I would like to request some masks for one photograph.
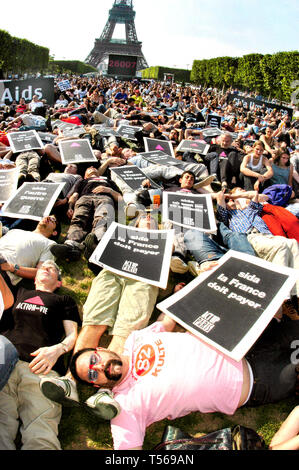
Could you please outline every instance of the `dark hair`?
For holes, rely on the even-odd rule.
[[[70,364],[70,371],[75,380],[80,383],[86,385],[86,384],[91,385],[90,383],[80,378],[77,372],[76,366],[76,362],[77,360],[83,353],[91,351],[94,352],[95,350],[95,348],[85,348],[78,351],[72,356]]]
[[[56,219],[56,227],[54,231],[57,232],[56,235],[52,235],[48,238],[51,240],[57,241],[59,239],[61,232],[61,223],[59,219],[57,218],[56,214],[54,214]]]
[[[279,149],[275,151],[272,157],[273,159],[273,164],[279,166],[280,162],[280,160],[283,154],[288,154],[286,155],[290,156],[290,154],[288,150],[286,149]],[[285,166],[290,166],[290,160],[289,159]]]
[[[187,170],[183,172],[179,177],[180,180],[185,174],[189,174],[189,175],[193,176],[195,182],[196,178],[196,176],[194,172],[190,170]]]

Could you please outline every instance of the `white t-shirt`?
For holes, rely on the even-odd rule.
[[[21,116],[22,121],[25,126],[37,126],[45,124],[46,120],[44,117],[36,115],[29,114],[25,114]]]
[[[142,330],[134,332],[130,335],[125,345],[124,354],[130,357],[130,369],[122,383],[113,389],[114,394],[122,409],[121,414],[111,421],[111,428],[114,441],[114,450],[126,450],[137,447],[142,446],[146,429],[151,424],[166,418],[173,419],[181,417],[195,411],[205,413],[218,412],[230,415],[234,414],[240,401],[243,381],[243,361],[237,362],[202,341],[189,333],[181,333],[165,332],[162,322],[157,322]]]
[[[54,260],[54,257],[49,249],[56,243],[53,241],[48,239],[39,233],[18,229],[14,229],[9,231],[4,236],[0,238],[0,251],[8,262],[14,264],[18,264],[19,266],[32,267],[36,267],[38,263],[51,259]],[[22,278],[10,272],[6,272],[10,278],[13,285],[18,284]]]
[[[40,101],[36,102],[32,101],[33,102],[29,103],[29,107],[32,112],[34,112],[37,108],[42,107],[44,106],[43,102],[38,102]]]

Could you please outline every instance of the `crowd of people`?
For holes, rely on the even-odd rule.
[[[121,81],[101,77],[57,77],[55,81],[54,102],[50,104],[36,95],[27,104],[23,98],[0,109],[0,170],[18,168],[18,188],[25,182],[65,183],[49,215],[37,223],[30,219],[12,218],[0,213],[0,449],[16,449],[15,439],[20,428],[22,449],[62,449],[57,436],[62,406],[82,407],[102,420],[110,420],[115,450],[142,449],[146,428],[154,422],[170,417],[174,419],[195,411],[206,413],[218,412],[233,415],[239,407],[263,405],[295,396],[299,371],[291,359],[291,343],[299,337],[299,279],[258,340],[241,361],[237,362],[181,328],[164,313],[153,322],[157,300],[180,290],[195,277],[216,267],[220,258],[231,249],[297,270],[299,265],[299,114],[296,108],[290,116],[285,109],[237,103],[228,99],[229,93],[214,89],[146,80]],[[113,273],[90,262],[90,258],[110,224],[116,220],[147,231],[172,228],[170,223],[162,223],[160,217],[164,191],[210,195],[213,201],[218,233],[211,235],[191,228],[183,230],[176,226],[167,289],[163,290],[151,284]],[[81,313],[72,297],[61,293],[63,262],[77,263],[84,258],[94,277]],[[59,142],[75,139],[65,128],[78,130],[77,138],[89,140],[97,163],[62,164]],[[274,449],[298,449],[299,409],[295,408],[269,446]],[[36,129],[44,143],[43,149],[15,153],[10,147],[9,133]],[[176,163],[154,163],[144,158],[146,138],[170,143]],[[135,192],[111,169],[131,165],[139,167],[146,177]],[[208,145],[208,152],[178,151],[179,144],[186,140]],[[77,389],[78,382],[96,387],[96,391],[82,404]],[[121,124],[136,127],[135,139],[120,137],[116,131]],[[220,116],[220,128],[208,128],[208,117],[212,115]],[[64,78],[69,78],[69,88],[62,92],[58,84]],[[112,336],[108,348],[103,347],[106,336]],[[65,227],[66,237],[61,236],[61,224]],[[63,357],[66,353],[71,360],[68,364]]]

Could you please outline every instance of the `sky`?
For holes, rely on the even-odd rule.
[[[194,60],[206,59],[223,56],[239,57],[251,53],[271,54],[277,52],[299,50],[299,0],[134,0],[133,5],[136,12],[135,23],[138,39],[142,43],[142,49],[149,66],[163,66],[191,69]],[[58,60],[85,60],[93,48],[95,38],[99,38],[108,19],[109,11],[115,0],[92,0],[78,2],[73,0],[52,0],[43,3],[36,0],[16,0],[12,2],[5,2],[4,13],[0,19],[0,28],[19,38],[26,38],[33,43],[50,48],[50,54]],[[123,38],[123,26],[115,30],[114,38]]]

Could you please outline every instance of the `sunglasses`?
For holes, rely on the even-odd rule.
[[[88,379],[90,383],[94,384],[98,377],[98,371],[94,369],[94,366],[100,363],[102,360],[101,356],[98,354],[96,350],[95,351],[91,356],[90,359],[88,374]]]

